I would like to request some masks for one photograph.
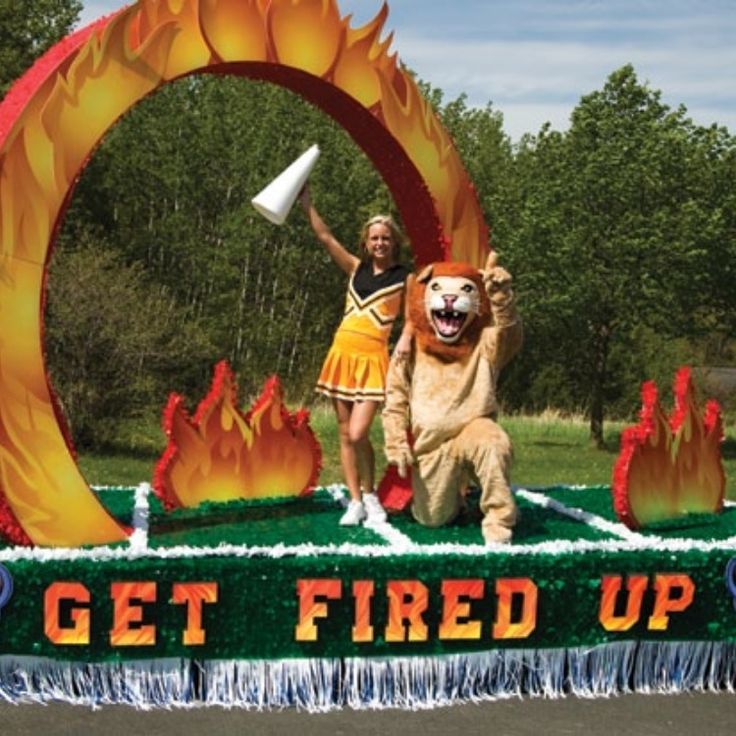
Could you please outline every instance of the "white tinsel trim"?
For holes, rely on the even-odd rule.
[[[77,705],[96,706],[114,704],[126,704],[145,709],[178,705],[186,706],[193,698],[192,668],[189,659],[166,659],[105,663],[66,662],[43,658],[26,656],[2,655],[0,659],[0,699],[14,703],[59,701]]]
[[[0,657],[0,698],[12,703],[60,701],[91,706],[118,703],[133,705],[140,708],[217,706],[259,709],[294,707],[318,713],[338,708],[371,709],[397,708],[417,710],[460,703],[524,696],[554,698],[563,696],[604,697],[626,692],[671,693],[695,690],[733,690],[736,683],[736,644],[713,642],[620,642],[589,648],[499,650],[467,654],[382,658],[191,661],[174,659],[88,664],[7,655]]]
[[[695,550],[707,553],[718,551],[736,552],[736,535],[723,540],[710,540],[664,539],[655,545],[646,537],[645,541],[587,540],[570,541],[560,540],[527,545],[497,544],[492,545],[447,543],[431,544],[418,544],[408,547],[385,545],[364,545],[352,543],[318,545],[311,543],[295,545],[278,544],[271,546],[253,546],[222,544],[213,547],[180,545],[172,547],[139,549],[103,546],[91,549],[14,547],[0,550],[0,562],[11,562],[19,560],[33,560],[41,563],[56,561],[84,560],[99,561],[130,560],[143,558],[170,559],[208,557],[266,558],[343,556],[377,558],[410,555],[460,556],[469,557],[501,555],[505,556],[556,555],[595,553],[639,552],[653,550],[672,553],[683,553]]]

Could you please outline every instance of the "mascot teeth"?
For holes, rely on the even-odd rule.
[[[467,314],[456,311],[438,310],[432,312],[433,321],[438,331],[442,337],[451,338],[458,334],[461,330],[464,324]]]

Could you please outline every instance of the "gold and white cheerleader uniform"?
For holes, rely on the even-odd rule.
[[[388,343],[392,327],[401,310],[402,296],[409,271],[404,266],[397,264],[375,276],[370,261],[361,261],[349,280],[344,314],[323,365],[316,387],[316,391],[330,397],[351,401],[383,401],[385,393],[385,380],[389,362]]]

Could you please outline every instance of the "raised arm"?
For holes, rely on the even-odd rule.
[[[500,371],[521,348],[523,337],[523,332],[521,319],[516,309],[516,304],[511,284],[511,276],[506,270],[497,265],[497,258],[496,253],[492,251],[489,255],[483,274],[484,285],[489,296],[493,318],[493,328],[489,331],[490,343],[486,348],[489,360],[496,370]]]
[[[314,206],[312,202],[308,186],[305,186],[299,196],[299,200],[307,216],[314,233],[323,245],[332,259],[338,267],[349,275],[356,269],[360,262],[358,258],[347,250],[334,236]]]

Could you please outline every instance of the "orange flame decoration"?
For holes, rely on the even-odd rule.
[[[238,499],[278,498],[309,494],[316,484],[321,466],[321,448],[309,425],[309,413],[304,408],[293,415],[284,407],[282,389],[278,378],[274,376],[267,380],[261,395],[247,415],[237,409],[236,387],[232,372],[225,360],[216,365],[211,389],[191,421],[182,407],[183,397],[173,393],[164,411],[163,422],[169,443],[155,470],[154,489],[167,508],[196,506],[205,501],[222,502]]]
[[[673,386],[675,405],[669,420],[664,416],[659,403],[656,385],[650,381],[642,385],[642,407],[639,424],[624,431],[621,440],[621,450],[614,468],[612,492],[615,512],[621,521],[633,530],[655,521],[669,520],[690,513],[713,513],[722,510],[725,488],[725,476],[721,459],[720,444],[724,440],[720,407],[716,401],[710,399],[706,404],[703,420],[695,401],[690,369],[682,366],[677,372]]]
[[[128,533],[101,506],[79,471],[54,402],[44,364],[42,314],[46,266],[57,227],[78,174],[102,136],[134,104],[164,84],[186,74],[207,71],[239,74],[284,85],[321,107],[339,122],[368,154],[393,193],[419,264],[450,257],[482,266],[488,249],[488,235],[477,197],[450,138],[412,78],[389,52],[391,37],[380,39],[388,11],[385,4],[373,20],[358,29],[340,14],[336,0],[142,0],[71,35],[49,51],[13,87],[0,106],[0,532],[14,542],[54,546],[110,543],[125,540]]]

